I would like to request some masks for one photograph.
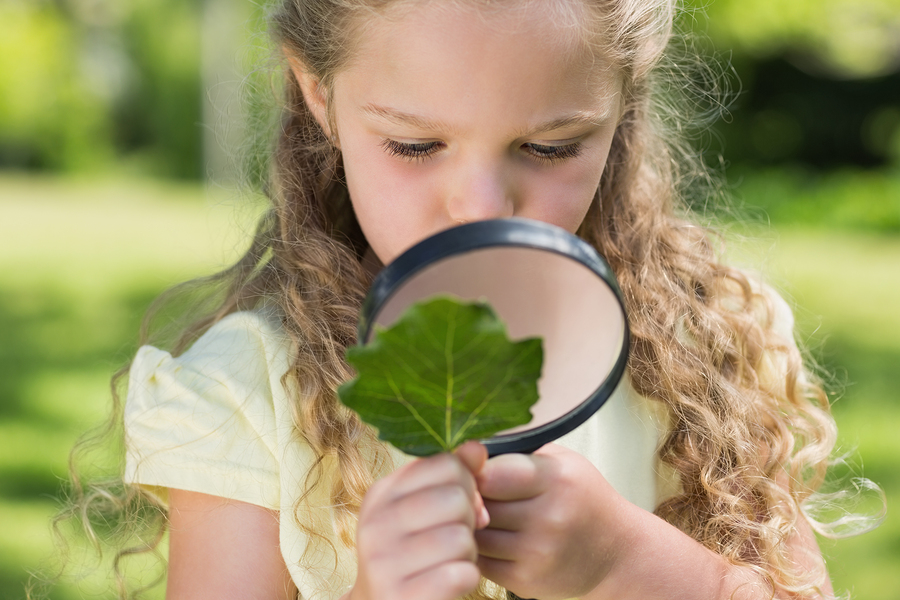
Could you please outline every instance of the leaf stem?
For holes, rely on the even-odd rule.
[[[447,366],[447,376],[445,414],[445,438],[447,447],[452,447],[452,420],[454,377],[453,345],[455,330],[455,319],[458,307],[454,305],[452,313],[448,318],[447,337],[445,343],[445,359]]]

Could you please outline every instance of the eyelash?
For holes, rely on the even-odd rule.
[[[440,142],[404,143],[389,139],[385,139],[381,145],[388,154],[416,162],[426,159],[439,150],[443,144]],[[582,150],[582,145],[579,141],[571,144],[560,146],[552,146],[529,143],[524,145],[528,152],[538,161],[551,164],[560,161],[578,156]]]
[[[576,157],[581,154],[583,148],[580,142],[559,146],[551,146],[529,143],[524,145],[529,148],[529,153],[540,161],[547,163],[553,163]]]
[[[382,146],[390,155],[400,157],[412,161],[419,161],[427,158],[439,149],[440,142],[404,143],[390,139],[386,139],[382,142]]]

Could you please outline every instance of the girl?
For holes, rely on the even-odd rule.
[[[693,165],[674,134],[681,129],[665,109],[673,86],[661,75],[672,30],[674,0],[285,0],[273,15],[274,31],[285,60],[285,107],[272,162],[269,194],[273,203],[245,257],[219,277],[230,285],[215,310],[189,328],[171,353],[144,345],[131,366],[125,414],[127,490],[163,507],[169,539],[167,598],[343,598],[347,600],[501,598],[508,593],[527,598],[830,598],[832,590],[803,504],[821,483],[836,431],[823,394],[803,368],[791,335],[791,314],[779,296],[718,261],[709,232],[689,222],[682,204]],[[483,446],[470,442],[454,454],[411,461],[384,445],[336,400],[335,388],[352,375],[342,356],[354,339],[360,302],[376,271],[414,243],[455,224],[514,215],[545,221],[579,234],[609,260],[624,291],[633,335],[628,375],[609,405],[568,437],[533,454],[487,458]]]

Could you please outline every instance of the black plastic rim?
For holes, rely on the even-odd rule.
[[[358,339],[362,342],[367,340],[372,326],[381,309],[403,283],[420,271],[438,261],[465,252],[499,246],[539,249],[560,254],[578,262],[593,272],[608,285],[613,292],[623,316],[624,328],[622,346],[619,355],[608,376],[591,395],[574,409],[560,417],[539,427],[517,433],[497,436],[483,441],[491,456],[512,452],[529,453],[575,429],[597,411],[611,396],[623,376],[627,360],[630,334],[621,291],[609,265],[589,244],[561,228],[537,220],[514,218],[481,221],[462,225],[440,232],[411,247],[380,272],[374,281],[362,305],[358,329]]]

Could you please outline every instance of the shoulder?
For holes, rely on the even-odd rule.
[[[228,368],[230,370],[254,360],[261,360],[280,353],[287,349],[289,340],[282,326],[279,313],[273,309],[263,309],[252,311],[243,311],[230,314],[210,327],[186,352],[177,359],[182,364],[214,369]]]
[[[127,449],[126,480],[151,486],[172,487],[226,497],[271,507],[277,505],[268,490],[277,490],[280,457],[279,428],[286,410],[287,400],[281,380],[290,363],[290,344],[275,313],[263,311],[234,313],[218,322],[196,341],[188,351],[178,356],[151,346],[140,348],[131,366],[124,416]]]
[[[161,375],[177,376],[181,380],[205,380],[210,384],[217,383],[231,387],[244,386],[269,379],[274,371],[285,370],[289,343],[275,311],[245,311],[231,314],[214,324],[183,354],[176,356],[153,346],[144,346],[139,349],[131,366],[129,378],[129,396],[133,396],[132,390],[144,384],[155,384]],[[276,373],[279,378],[283,373]]]
[[[731,269],[733,275],[725,280],[721,301],[724,308],[737,312],[748,312],[763,329],[773,331],[784,343],[793,343],[794,317],[792,308],[784,296],[767,281],[762,274],[747,269]]]
[[[771,397],[783,399],[793,393],[793,386],[798,382],[802,384],[807,381],[801,353],[795,337],[795,321],[792,307],[782,294],[766,281],[760,273],[746,271],[736,271],[737,275],[727,287],[724,303],[734,305],[728,308],[747,313],[750,318],[744,324],[752,323],[758,326],[752,334],[743,329],[744,353],[755,358],[752,363],[756,373],[756,386]]]

